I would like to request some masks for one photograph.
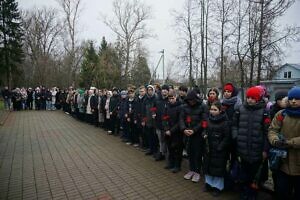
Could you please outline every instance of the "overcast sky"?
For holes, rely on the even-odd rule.
[[[173,29],[170,26],[174,23],[174,19],[169,12],[174,9],[179,10],[183,7],[184,0],[144,0],[148,5],[152,7],[153,18],[148,22],[148,26],[157,37],[146,41],[146,46],[149,51],[149,63],[151,68],[156,65],[160,57],[160,50],[165,48],[165,60],[166,66],[172,59],[173,61],[178,47],[176,41],[176,36]],[[80,22],[79,37],[85,40],[90,39],[96,41],[98,46],[101,41],[102,36],[106,37],[107,41],[113,43],[116,37],[114,33],[107,27],[103,23],[101,19],[101,13],[109,16],[112,12],[112,0],[82,0],[81,5]],[[294,24],[300,27],[300,0],[296,0],[296,3],[292,6],[281,20],[281,24]],[[31,9],[35,7],[42,7],[44,6],[58,8],[58,3],[54,0],[17,0],[21,9]],[[300,63],[300,42],[294,42],[293,45],[285,50],[286,56],[282,63]]]

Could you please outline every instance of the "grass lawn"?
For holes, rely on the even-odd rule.
[[[4,108],[4,103],[2,99],[0,99],[0,110],[3,110]]]

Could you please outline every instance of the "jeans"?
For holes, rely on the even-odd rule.
[[[46,101],[46,110],[51,110],[51,109],[52,105],[51,107],[52,102],[50,101]]]
[[[6,110],[10,110],[11,106],[11,100],[9,97],[8,99],[4,99],[4,103],[5,107]]]

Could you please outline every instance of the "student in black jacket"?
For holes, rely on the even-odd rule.
[[[167,106],[166,113],[162,115],[162,126],[164,131],[165,139],[167,146],[167,150],[168,152],[166,169],[170,169],[173,173],[177,173],[181,170],[181,166],[183,147],[183,135],[181,131],[180,130],[179,125],[180,105],[181,105],[180,101],[177,101],[175,92],[169,92],[168,99],[169,102]]]
[[[137,135],[137,137],[141,139],[140,144],[142,149],[145,150],[149,148],[149,145],[146,136],[145,127],[144,116],[145,104],[144,104],[146,97],[146,90],[145,86],[140,86],[139,90],[139,94],[136,98],[134,106],[134,116],[135,131]]]
[[[187,149],[189,157],[189,172],[183,176],[187,180],[191,179],[194,182],[199,182],[200,178],[200,173],[202,169],[202,160],[204,144],[204,141],[202,137],[202,133],[207,127],[207,107],[197,95],[196,91],[192,90],[187,95],[185,99],[186,104],[182,106],[180,117],[179,126],[180,124],[180,129],[187,137]]]

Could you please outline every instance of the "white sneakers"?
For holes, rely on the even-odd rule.
[[[199,182],[200,178],[200,174],[192,171],[189,171],[188,173],[184,175],[184,179],[188,180],[192,179],[192,182]]]

